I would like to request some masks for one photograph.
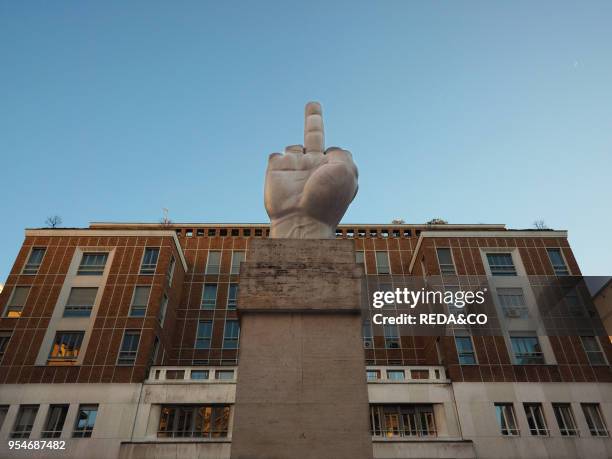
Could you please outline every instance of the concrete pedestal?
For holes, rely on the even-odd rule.
[[[360,297],[362,272],[355,262],[353,242],[345,240],[303,240],[264,239],[252,241],[248,254],[248,261],[241,266],[238,305],[241,321],[239,367],[233,426],[231,454],[232,459],[323,458],[371,459],[373,455],[369,423],[368,397],[361,332]]]

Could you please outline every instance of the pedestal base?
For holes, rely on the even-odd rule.
[[[338,240],[253,240],[248,253],[248,262],[242,264],[238,308],[241,315],[241,330],[238,378],[232,435],[231,457],[235,459],[316,458],[372,459],[372,443],[369,431],[369,410],[359,302],[361,283],[361,273],[354,260],[353,241]],[[303,276],[298,272],[299,265],[303,265]],[[280,293],[270,296],[270,288]]]

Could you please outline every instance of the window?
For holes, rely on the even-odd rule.
[[[239,252],[233,252],[232,255],[231,270],[231,274],[236,275],[238,275],[240,271],[240,263],[244,261],[245,259],[245,252],[241,251]]]
[[[204,236],[205,232],[204,234],[204,229],[202,228],[198,228],[200,229],[196,229],[196,236],[201,237],[199,236]]]
[[[216,370],[215,373],[215,379],[218,380],[233,380],[234,378],[234,370]]]
[[[140,270],[140,274],[145,275],[151,275],[155,274],[157,264],[159,255],[159,248],[145,248],[141,266]]]
[[[231,236],[234,237],[238,237],[239,235],[239,229],[231,229]]]
[[[405,374],[404,370],[387,370],[386,375],[387,375],[387,379],[393,381],[401,381],[405,380]]]
[[[607,365],[605,357],[597,338],[593,336],[582,336],[581,339],[584,350],[586,354],[591,365]]]
[[[525,302],[522,288],[498,288],[497,291],[499,302],[505,316],[509,318],[528,318],[529,316],[528,309]]]
[[[151,288],[150,286],[136,286],[134,290],[132,301],[129,314],[132,317],[144,317],[146,314],[147,307],[150,294]]]
[[[228,431],[230,412],[230,405],[162,405],[159,427],[158,430],[158,437],[163,438],[214,438],[227,437]]]
[[[400,349],[400,343],[399,339],[397,326],[395,325],[386,324],[384,327],[385,347],[388,349]]]
[[[172,284],[175,268],[176,263],[175,260],[174,256],[172,256],[170,262],[168,266],[167,275],[168,281],[168,285],[171,286]]]
[[[377,251],[375,252],[377,272],[379,274],[389,274],[390,272],[388,253],[384,251]]]
[[[411,369],[410,372],[410,378],[414,380],[425,379],[429,379],[430,377],[429,370],[425,369]]]
[[[362,251],[356,251],[355,254],[356,263],[359,264],[365,264],[364,252]]]
[[[23,309],[30,291],[30,287],[22,286],[16,286],[13,291],[10,299],[6,307],[4,314],[5,317],[14,318],[21,317]]]
[[[578,436],[578,432],[570,403],[552,403],[553,410],[562,436]]]
[[[199,321],[198,325],[195,346],[196,349],[210,349],[211,344],[212,330],[212,321],[208,320],[206,321]]]
[[[375,381],[380,380],[381,376],[380,370],[367,370],[367,381]]]
[[[192,380],[207,380],[209,377],[209,370],[192,370],[190,376]]]
[[[162,326],[164,324],[166,313],[168,302],[168,296],[164,293],[160,307],[160,308],[158,316],[158,320]]]
[[[476,359],[476,355],[474,349],[472,339],[470,336],[455,336],[455,341],[459,362],[462,365],[473,365],[477,363]]]
[[[420,405],[403,404],[399,405],[370,405],[370,426],[372,435],[376,437],[384,437],[388,438],[401,437],[435,437],[437,434],[434,414],[432,405]]]
[[[226,320],[225,324],[223,344],[223,349],[238,349],[239,333],[239,322],[236,320]]]
[[[524,406],[525,412],[529,427],[531,435],[542,436],[548,436],[548,431],[541,404],[539,403],[525,403]]]
[[[582,408],[589,430],[592,436],[608,436],[608,432],[601,412],[599,404],[593,403],[583,403]]]
[[[450,248],[437,248],[437,256],[441,274],[446,275],[452,275],[456,274],[455,268]]]
[[[91,275],[98,276],[103,274],[107,260],[108,254],[106,253],[89,253],[85,252],[87,253],[83,253],[81,261],[77,271],[77,275]]]
[[[211,251],[208,253],[207,266],[206,264],[205,274],[219,274],[220,270],[220,266],[221,252],[219,251]]]
[[[255,229],[255,233],[254,233],[256,237],[261,237],[262,235],[262,230],[260,229]]]
[[[373,346],[373,337],[372,326],[370,320],[364,320],[362,324],[362,333],[364,345],[364,348],[372,348]]]
[[[57,331],[49,356],[49,361],[65,361],[76,360],[79,354],[84,334],[82,331]]]
[[[8,412],[9,406],[7,405],[0,405],[0,431],[2,428]]]
[[[547,251],[549,259],[554,271],[556,276],[566,276],[570,274],[562,254],[561,249],[557,248],[548,248]]]
[[[544,357],[537,336],[515,336],[510,337],[512,349],[517,365],[528,364],[544,364],[545,362]]]
[[[217,290],[217,284],[205,284],[204,286],[201,304],[201,309],[215,309],[216,304]]]
[[[243,236],[245,237],[249,237],[251,234],[251,230],[249,229],[243,229]]]
[[[38,412],[39,406],[37,405],[20,405],[13,429],[10,434],[10,438],[29,438]]]
[[[134,365],[136,359],[140,336],[140,331],[133,331],[125,330],[118,358],[117,363],[119,365]]]
[[[505,436],[512,436],[519,435],[520,433],[517,426],[515,413],[514,408],[512,403],[496,403],[495,405],[496,415],[501,434]]]
[[[0,331],[0,362],[1,362],[4,355],[8,346],[12,333],[13,332],[7,331]]]
[[[42,262],[45,252],[46,248],[32,248],[29,258],[23,270],[23,274],[31,275],[35,275],[38,271]]]
[[[213,237],[216,236],[216,229],[208,229],[208,235],[209,237]]]
[[[98,411],[98,405],[80,405],[78,411],[74,428],[73,437],[78,438],[91,438],[94,427]]]
[[[235,309],[237,305],[238,288],[239,288],[237,283],[230,283],[228,289],[228,293],[227,308],[230,309]]]
[[[41,433],[42,438],[59,438],[61,435],[65,421],[69,405],[50,405],[48,411],[44,429]]]
[[[167,380],[184,380],[185,376],[185,370],[172,370],[168,369],[170,370],[166,370],[166,374],[165,376]]]
[[[95,287],[73,287],[70,292],[67,302],[65,306],[63,316],[66,317],[89,317],[93,308],[98,289]]]
[[[516,276],[517,274],[513,261],[511,253],[488,253],[487,258],[490,269],[492,276]]]
[[[568,313],[570,317],[582,317],[585,315],[585,311],[584,306],[577,288],[575,287],[563,287],[564,293],[564,302],[568,309]]]

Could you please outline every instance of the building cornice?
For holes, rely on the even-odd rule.
[[[265,228],[270,228],[270,223],[238,223],[200,222],[196,223],[192,222],[174,222],[166,224],[155,223],[121,222],[90,222],[90,228],[95,229],[124,227],[122,228],[155,228],[159,229],[164,228],[203,228],[210,227],[233,228],[248,228],[252,227]],[[506,230],[505,224],[446,224],[408,223],[403,224],[383,223],[342,223],[337,226],[342,229],[364,227],[387,228],[402,228],[411,229],[415,228],[423,230],[428,229],[438,229],[446,231],[456,229]]]

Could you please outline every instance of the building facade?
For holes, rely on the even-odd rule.
[[[135,224],[95,223],[84,229],[26,229],[25,240],[0,297],[0,457],[185,457],[230,458],[240,342],[240,318],[236,309],[240,284],[240,264],[248,259],[251,240],[269,237],[268,224]],[[369,225],[340,225],[335,237],[354,240],[356,262],[362,265],[369,283],[392,285],[399,280],[433,279],[446,290],[487,284],[499,321],[499,334],[482,336],[461,330],[437,336],[410,335],[404,326],[376,325],[372,307],[362,310],[363,328],[364,376],[368,383],[369,415],[374,458],[443,457],[612,457],[608,426],[612,419],[612,347],[606,335],[595,330],[551,334],[543,327],[537,306],[542,283],[581,275],[564,231],[509,230],[503,225]],[[598,314],[587,293],[577,286],[563,298],[563,305],[577,319]]]

